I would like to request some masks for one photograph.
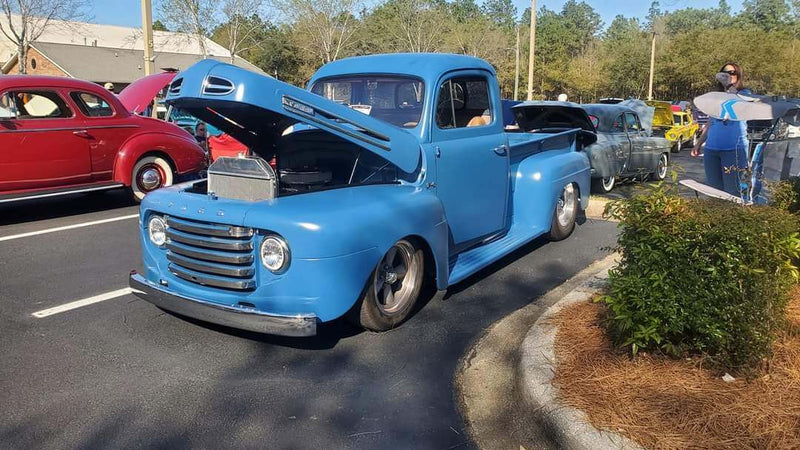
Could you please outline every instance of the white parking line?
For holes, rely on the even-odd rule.
[[[132,292],[131,288],[125,288],[113,291],[65,304],[51,308],[32,313],[32,316],[38,318],[42,318],[68,311],[103,301],[112,299],[126,295]]]
[[[7,241],[45,234],[68,230],[91,226],[135,218],[137,218],[138,214],[129,215],[123,216],[100,220],[82,223],[59,227],[24,233],[20,234],[0,237],[0,241]]]

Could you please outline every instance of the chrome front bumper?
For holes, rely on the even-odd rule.
[[[312,315],[284,316],[267,314],[254,310],[221,305],[205,301],[177,295],[168,291],[162,286],[149,281],[135,271],[130,274],[129,284],[135,295],[163,309],[188,317],[234,328],[269,334],[298,337],[305,336],[312,336],[316,334],[316,317]]]

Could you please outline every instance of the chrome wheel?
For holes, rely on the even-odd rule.
[[[147,165],[140,170],[137,178],[137,182],[141,191],[148,192],[157,189],[163,184],[163,177],[160,168],[154,164],[152,165]]]
[[[574,186],[571,184],[567,184],[558,199],[556,213],[558,222],[561,227],[567,227],[574,219],[576,211],[576,198]]]
[[[666,154],[661,154],[658,163],[657,168],[656,175],[659,180],[662,180],[666,178],[668,167],[668,158]]]
[[[405,311],[407,305],[415,301],[417,287],[422,276],[418,261],[414,257],[415,249],[411,243],[403,240],[396,243],[384,256],[376,268],[373,278],[374,297],[377,303],[376,305],[383,314],[390,316]]]

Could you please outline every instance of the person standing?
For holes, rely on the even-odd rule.
[[[748,142],[746,121],[736,121],[711,117],[703,129],[702,133],[691,153],[691,157],[698,157],[703,144],[705,144],[703,159],[706,178],[706,184],[738,197],[742,195],[741,179],[743,172],[748,166],[747,156]],[[737,63],[726,63],[716,77],[718,91],[736,94],[748,94],[751,92],[744,88],[743,71]]]

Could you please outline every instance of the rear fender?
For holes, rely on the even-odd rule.
[[[550,230],[557,199],[565,185],[573,183],[578,187],[580,194],[581,208],[585,209],[589,203],[590,181],[590,165],[584,153],[572,151],[562,151],[560,152],[544,152],[530,156],[519,162],[512,173],[514,177],[512,182],[514,186],[512,219],[514,223],[543,230]]]
[[[127,186],[131,184],[132,171],[137,161],[147,153],[159,153],[164,155],[178,175],[194,172],[198,172],[207,166],[205,153],[197,143],[188,140],[177,136],[161,133],[147,133],[137,135],[126,141],[118,153],[114,162],[114,180]]]

